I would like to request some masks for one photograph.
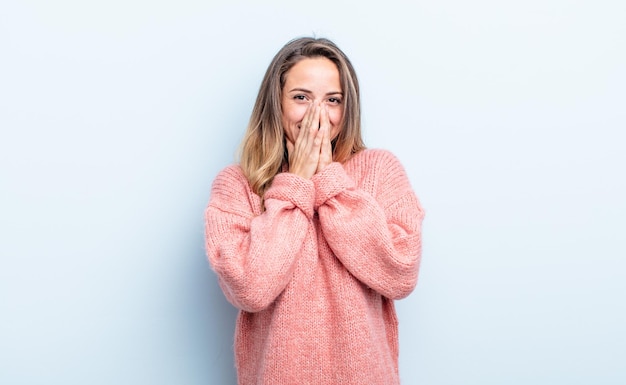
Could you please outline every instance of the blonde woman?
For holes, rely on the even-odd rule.
[[[421,225],[424,213],[401,164],[387,151],[366,149],[361,138],[359,88],[355,71],[345,54],[328,39],[300,38],[289,42],[276,54],[265,74],[241,148],[240,164],[225,168],[215,179],[206,213],[206,247],[209,260],[227,299],[239,309],[235,335],[235,358],[239,384],[331,384],[398,385],[398,323],[393,301],[411,293],[417,282],[421,251]]]

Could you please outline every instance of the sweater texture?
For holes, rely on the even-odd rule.
[[[208,258],[226,298],[239,309],[235,334],[235,360],[239,384],[385,385],[399,384],[398,361],[398,323],[393,301],[407,296],[416,286],[421,253],[421,225],[424,213],[403,168],[395,156],[385,150],[363,150],[343,164],[333,162],[309,180],[287,172],[277,174],[265,194],[263,211],[260,197],[253,192],[240,167],[233,164],[220,172],[213,183],[210,201],[206,211],[206,246]]]

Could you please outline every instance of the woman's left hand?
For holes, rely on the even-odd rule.
[[[328,108],[326,105],[323,105],[320,112],[320,127],[319,129],[323,135],[322,136],[322,141],[321,145],[319,158],[316,173],[318,173],[324,169],[328,165],[333,162],[332,155],[332,151],[330,127],[331,127],[330,122]]]

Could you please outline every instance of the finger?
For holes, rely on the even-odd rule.
[[[313,112],[313,102],[307,108],[299,126],[299,130],[295,142],[296,147],[300,147],[307,142],[309,136],[307,135],[308,131],[308,123]]]
[[[324,128],[325,129],[329,131],[330,131],[330,124],[328,108],[325,104],[321,109],[320,118],[320,129]]]
[[[303,151],[311,151],[311,149],[315,144],[316,137],[318,133],[319,129],[319,123],[320,107],[317,103],[311,107],[311,114],[307,118],[306,125],[303,125],[301,129],[303,135],[307,136],[302,140],[302,145]]]
[[[301,122],[300,131],[294,144],[288,146],[288,151],[291,151],[289,158],[289,171],[306,178],[310,178],[315,173],[319,163],[320,149],[322,138],[318,129],[319,123],[319,105],[311,104]]]
[[[319,153],[319,145],[320,147],[322,142],[324,131],[320,129],[320,123],[321,113],[322,107],[318,104],[316,106],[312,121],[310,126],[309,131],[312,136],[314,140],[314,146],[317,148],[316,153]]]
[[[331,140],[330,125],[329,114],[327,106],[324,106],[321,113],[321,125],[319,130],[323,132],[322,142],[320,150],[320,155],[318,163],[317,172],[321,171],[325,167],[332,162],[332,149]]]
[[[316,136],[318,131],[319,131],[320,125],[321,106],[318,104],[316,104],[309,127],[309,130],[312,135]]]
[[[329,151],[327,143],[329,143],[328,138],[327,140],[328,132],[326,129],[320,129],[319,133],[321,137],[320,140],[319,156],[316,168],[316,173],[321,171],[323,169],[330,163],[329,156]]]
[[[323,139],[323,145],[325,146],[330,144],[330,127],[329,114],[327,106],[323,106],[321,110],[320,117],[320,131],[324,132]]]
[[[308,130],[309,127],[313,118],[315,111],[316,104],[314,103],[310,103],[301,122],[301,126],[300,127],[301,131],[304,130]]]
[[[309,141],[313,139],[310,133],[310,127],[314,118],[316,105],[314,103],[310,103],[300,124],[300,128],[299,132],[298,137],[301,137],[300,144],[306,147]]]
[[[299,132],[293,147],[294,153],[293,159],[297,158],[306,157],[311,151],[317,130],[312,134],[310,128],[316,112],[316,103],[310,103],[301,122]]]

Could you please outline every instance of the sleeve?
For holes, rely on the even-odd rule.
[[[373,174],[374,178],[368,178],[368,183],[373,183],[377,186],[372,194],[357,187],[340,163],[333,163],[313,177],[316,190],[315,208],[318,212],[324,236],[336,256],[350,273],[367,286],[389,299],[400,299],[410,294],[416,285],[421,257],[421,228],[424,212],[399,161],[390,153],[382,152],[367,172]]]
[[[218,175],[213,184],[210,201],[205,212],[205,235],[207,255],[211,266],[218,276],[219,283],[227,299],[237,308],[250,312],[258,312],[270,306],[284,289],[290,280],[307,232],[310,219],[313,215],[314,187],[312,181],[287,173],[278,174],[274,179],[272,185],[265,193],[265,211],[260,215],[255,216],[248,197],[249,193],[248,182],[239,170],[227,169]]]

